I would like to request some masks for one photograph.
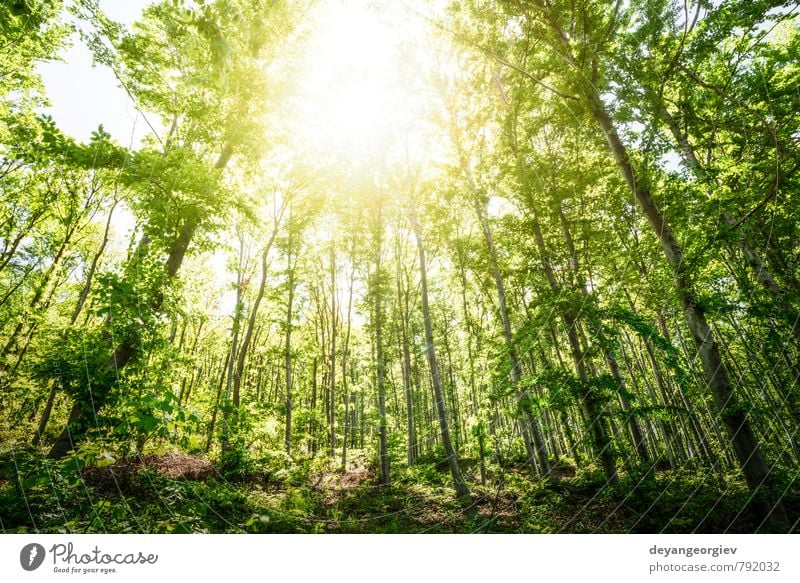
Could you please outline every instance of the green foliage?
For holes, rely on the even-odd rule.
[[[251,476],[255,468],[255,463],[247,451],[240,447],[236,446],[223,451],[218,464],[218,468],[222,476],[227,480],[235,482],[241,481]]]
[[[107,491],[95,472],[86,472],[104,458],[101,447],[84,449],[82,456],[55,463],[25,449],[6,450],[0,457],[0,518],[5,532],[133,532],[181,533],[188,532],[421,532],[686,532],[751,531],[754,518],[745,510],[749,497],[743,483],[734,476],[720,476],[701,471],[659,472],[644,466],[624,475],[621,490],[610,489],[600,471],[592,468],[571,479],[533,482],[519,472],[505,472],[501,481],[477,490],[477,512],[465,514],[452,498],[440,476],[448,477],[431,464],[412,467],[402,473],[394,486],[377,489],[369,482],[341,491],[313,485],[320,480],[307,472],[299,481],[266,490],[251,481],[234,483],[210,477],[204,481],[168,478],[144,467],[130,475],[117,468],[117,479]],[[796,476],[781,472],[773,486],[787,491],[786,503],[795,507],[800,501]],[[332,507],[326,500],[332,496],[339,499]]]

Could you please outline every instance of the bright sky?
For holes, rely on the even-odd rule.
[[[80,141],[88,141],[91,134],[100,124],[117,141],[125,146],[138,145],[149,129],[134,107],[131,99],[119,85],[112,72],[104,66],[93,66],[91,53],[76,36],[71,47],[60,55],[61,61],[43,63],[38,66],[51,106],[43,111],[51,116],[62,131]],[[101,7],[108,16],[117,21],[129,25],[139,18],[143,9],[152,0],[100,0]],[[129,234],[135,224],[134,215],[123,205],[119,205],[115,212],[112,231],[111,247],[114,252],[123,253],[128,243]]]
[[[315,4],[314,14],[308,16],[317,28],[308,49],[305,77],[299,80],[298,92],[303,96],[299,105],[304,123],[298,125],[298,137],[308,142],[317,142],[323,149],[356,151],[373,149],[393,131],[399,129],[389,112],[409,112],[411,105],[409,88],[398,82],[397,57],[404,44],[415,41],[424,21],[420,17],[388,2],[381,5],[380,15],[370,0],[324,0]],[[61,62],[42,63],[39,67],[51,105],[45,110],[64,132],[84,142],[100,124],[121,144],[136,146],[150,130],[108,67],[93,67],[91,53],[77,37],[72,46],[61,54]],[[111,18],[126,25],[132,24],[152,0],[100,0],[101,9]],[[159,128],[157,116],[149,115],[148,120]]]
[[[416,51],[424,34],[425,20],[390,2],[381,3],[379,12],[370,0],[318,0],[306,23],[316,28],[307,49],[303,71],[293,92],[296,118],[291,120],[298,155],[307,154],[309,145],[315,154],[339,155],[371,165],[379,164],[392,144],[415,132],[414,120],[420,113],[420,88],[415,67],[399,67],[402,51]],[[120,144],[136,147],[151,130],[111,71],[103,66],[93,66],[91,52],[75,37],[73,45],[61,55],[61,61],[42,64],[39,69],[51,104],[45,111],[64,132],[81,141],[87,141],[100,124]],[[100,0],[101,7],[110,18],[126,25],[133,24],[152,0]],[[114,219],[115,243],[123,250],[135,220],[129,210],[119,207]],[[211,261],[220,281],[230,280],[223,252],[218,252]],[[234,297],[222,298],[220,313],[231,313]],[[159,127],[157,116],[149,115],[149,121]],[[420,146],[427,156],[431,146]]]
[[[135,144],[149,129],[137,113],[129,97],[119,86],[112,72],[104,67],[93,67],[91,53],[76,37],[71,47],[61,55],[62,62],[43,63],[39,67],[51,105],[45,112],[54,118],[58,126],[66,133],[82,141],[88,140],[91,133],[101,124],[120,144],[129,145],[135,127]],[[101,7],[110,18],[128,25],[136,20],[150,0],[100,0]]]
[[[393,125],[393,113],[408,106],[408,90],[398,85],[397,62],[403,36],[413,32],[407,25],[400,28],[390,7],[384,7],[381,15],[367,2],[348,2],[340,0],[321,5],[317,10],[314,33],[306,54],[305,73],[298,82],[299,119],[295,121],[299,140],[317,143],[322,150],[346,151],[351,155],[383,147]]]

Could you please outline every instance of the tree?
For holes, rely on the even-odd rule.
[[[409,219],[414,232],[418,248],[421,291],[421,306],[424,325],[427,357],[433,386],[435,404],[445,457],[452,476],[456,494],[461,498],[470,498],[470,491],[462,475],[458,459],[451,441],[448,417],[434,341],[428,290],[426,257],[424,239],[417,215],[416,209],[411,207]]]
[[[258,128],[251,92],[259,87],[264,72],[259,59],[264,45],[251,41],[261,33],[256,22],[272,24],[267,19],[257,20],[256,15],[266,15],[271,7],[260,2],[244,2],[241,9],[250,15],[250,27],[238,28],[237,15],[218,5],[204,5],[195,11],[187,10],[178,16],[166,2],[150,7],[137,34],[107,39],[117,41],[116,54],[109,48],[98,52],[99,58],[112,66],[119,65],[126,68],[120,74],[130,91],[140,99],[142,105],[172,117],[174,131],[182,125],[185,145],[173,146],[168,139],[161,154],[141,153],[131,179],[144,179],[145,202],[149,203],[146,228],[125,271],[136,278],[152,252],[163,259],[158,271],[152,274],[155,285],[147,291],[149,297],[141,302],[154,315],[161,311],[167,286],[175,279],[197,231],[212,218],[222,200],[214,196],[222,170],[228,165],[236,147],[246,143],[247,132]],[[76,398],[65,428],[50,450],[50,457],[62,457],[74,446],[74,441],[89,425],[110,394],[117,372],[139,356],[140,340],[136,328],[127,326],[105,336],[120,338],[95,381],[91,403]],[[174,88],[157,69],[140,76],[138,65],[146,55],[163,70],[185,71]],[[192,147],[221,148],[213,165],[191,151]],[[202,89],[207,92],[207,98],[197,110],[185,109],[192,99],[182,99],[182,94],[189,96]],[[106,36],[117,32],[96,12],[95,17]],[[154,168],[159,168],[159,180],[173,172],[171,181],[152,180]],[[176,218],[171,207],[176,203],[185,208]],[[166,186],[169,196],[164,197],[161,189]]]

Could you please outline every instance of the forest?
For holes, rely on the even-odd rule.
[[[116,21],[101,0],[9,0],[0,8],[0,533],[800,533],[800,4],[779,0],[151,0],[133,23]],[[82,46],[130,102],[138,135],[112,135],[112,118],[93,128],[88,139],[73,136],[48,109],[81,83],[54,91],[42,81],[42,64],[59,62],[70,46]]]

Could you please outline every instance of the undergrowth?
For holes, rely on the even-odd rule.
[[[738,476],[714,474],[697,469],[658,472],[651,468],[638,468],[623,474],[618,488],[610,488],[597,470],[578,471],[574,476],[539,480],[524,472],[491,466],[486,485],[472,484],[472,504],[455,499],[448,472],[434,462],[395,468],[391,485],[379,486],[370,460],[355,453],[347,471],[342,471],[338,462],[323,456],[295,461],[277,451],[255,458],[242,451],[230,451],[213,462],[195,456],[173,453],[118,459],[104,452],[85,450],[62,461],[50,461],[33,449],[18,448],[0,453],[0,529],[6,533],[204,533],[544,533],[767,532],[750,511],[750,493]],[[800,516],[800,482],[797,475],[779,471],[771,487],[781,494],[789,516]]]

